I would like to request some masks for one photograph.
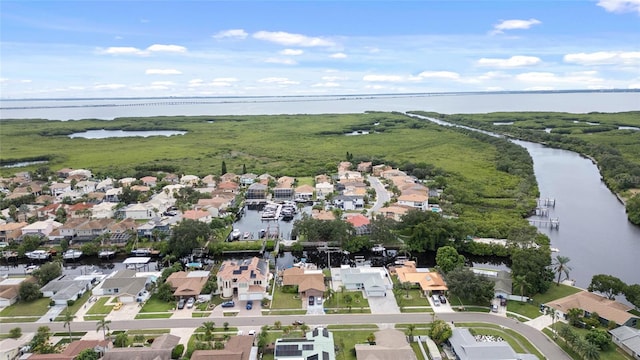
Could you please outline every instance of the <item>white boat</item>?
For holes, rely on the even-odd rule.
[[[111,250],[103,250],[99,252],[98,255],[99,258],[105,258],[107,259],[115,255],[115,251]]]
[[[75,260],[79,258],[83,255],[83,252],[79,250],[75,249],[69,249],[62,254],[64,260]]]
[[[26,252],[25,254],[29,259],[36,260],[45,260],[50,258],[50,253],[44,250],[35,250],[30,252]]]
[[[387,249],[380,244],[377,244],[370,250],[373,252],[383,252]]]
[[[151,254],[151,249],[147,248],[136,248],[131,251],[131,255],[141,257],[150,256]]]
[[[244,232],[243,236],[243,240],[244,239],[246,240],[250,238],[251,234],[250,232]]]
[[[240,238],[241,234],[240,230],[235,228],[231,234],[231,238],[234,240],[238,240]]]
[[[551,252],[559,252],[560,250],[558,248],[552,247],[550,249]]]

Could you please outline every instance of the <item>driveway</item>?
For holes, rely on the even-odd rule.
[[[400,314],[400,310],[395,299],[394,295],[392,290],[386,290],[386,296],[380,297],[370,297],[367,299],[369,303],[370,309],[372,314]]]

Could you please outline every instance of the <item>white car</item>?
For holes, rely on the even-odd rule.
[[[193,308],[193,307],[195,303],[195,298],[193,297],[191,297],[187,300],[186,305],[186,306],[188,309]]]
[[[251,329],[248,333],[248,335],[252,335],[252,336],[256,334],[256,331],[252,329],[252,331]]]

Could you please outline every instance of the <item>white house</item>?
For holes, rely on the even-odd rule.
[[[114,208],[118,205],[115,203],[107,202],[103,202],[92,207],[91,209],[92,213],[91,217],[95,219],[106,218],[113,218],[115,213]]]
[[[320,182],[315,185],[315,187],[316,195],[317,199],[325,199],[326,196],[333,193],[334,191],[334,185],[328,182]]]
[[[83,194],[88,194],[88,193],[96,191],[97,182],[93,181],[85,180],[84,181],[80,181],[76,183],[75,188],[75,190]]]
[[[386,296],[386,290],[391,290],[393,287],[391,279],[385,268],[379,267],[360,267],[352,268],[347,265],[343,265],[340,269],[339,276],[343,284],[347,290],[363,290],[367,297]]]
[[[145,204],[137,203],[139,204],[132,204],[122,209],[125,218],[130,218],[135,220],[144,219],[149,219],[153,218],[155,214],[152,208],[150,208]]]
[[[428,196],[425,194],[418,194],[415,193],[411,194],[403,194],[398,197],[397,205],[407,206],[424,211],[428,209]]]
[[[63,224],[56,221],[52,219],[48,219],[43,221],[38,221],[23,227],[21,230],[23,235],[41,235],[48,236],[53,230],[58,228],[62,226]]]

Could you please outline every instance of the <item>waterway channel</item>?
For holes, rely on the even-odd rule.
[[[552,198],[556,200],[555,207],[549,207],[549,218],[558,218],[560,225],[558,229],[540,226],[539,231],[549,236],[551,242],[551,246],[559,250],[558,254],[570,258],[570,278],[574,280],[577,287],[587,288],[594,274],[607,274],[616,276],[628,284],[640,283],[640,228],[628,222],[623,205],[604,183],[596,165],[590,160],[577,153],[565,150],[551,148],[540,144],[517,140],[511,141],[527,149],[533,159],[535,175],[538,183],[541,198]],[[436,119],[420,117],[447,126],[458,126]],[[467,129],[478,130],[462,126]],[[494,136],[500,135],[487,133]]]

